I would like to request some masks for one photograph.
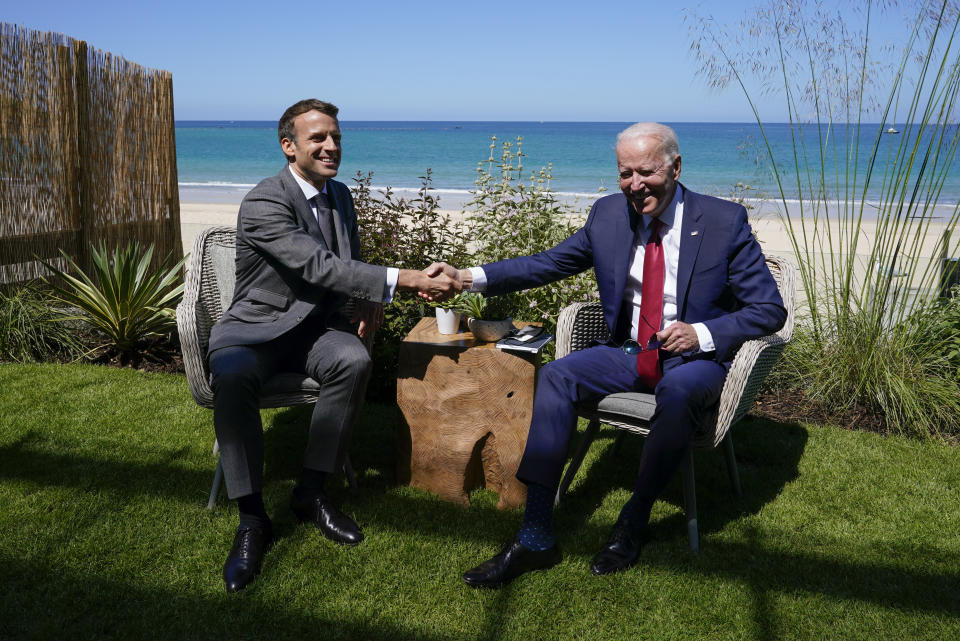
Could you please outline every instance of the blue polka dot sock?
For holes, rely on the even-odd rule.
[[[552,514],[555,491],[541,485],[530,483],[527,488],[527,502],[522,524],[516,538],[528,549],[536,551],[546,550],[555,545],[555,540],[552,530]]]

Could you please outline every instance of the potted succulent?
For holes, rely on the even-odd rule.
[[[497,341],[513,329],[512,319],[505,312],[505,299],[493,297],[488,298],[478,293],[461,294],[461,300],[458,307],[461,312],[468,317],[468,327],[475,337],[479,340],[487,342]]]
[[[457,295],[445,301],[431,303],[436,311],[437,329],[440,334],[456,334],[459,330],[461,318],[460,306],[465,294],[457,294]]]

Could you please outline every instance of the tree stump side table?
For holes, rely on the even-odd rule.
[[[436,494],[445,500],[469,505],[468,491],[484,486],[499,493],[498,509],[510,509],[524,504],[526,487],[515,478],[528,433],[540,354],[502,351],[492,343],[480,343],[468,331],[446,336],[437,332],[435,318],[423,318],[400,344],[397,393],[398,403],[406,422],[398,440],[398,477],[400,481]],[[519,328],[528,323],[515,323]]]

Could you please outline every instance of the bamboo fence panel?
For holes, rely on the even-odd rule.
[[[35,257],[59,262],[61,248],[86,270],[90,265],[90,246],[102,243],[110,249],[136,239],[143,245],[154,244],[157,262],[170,253],[181,254],[172,82],[170,73],[146,68],[60,34],[40,32],[5,23],[0,24],[0,283],[33,279],[45,271]]]

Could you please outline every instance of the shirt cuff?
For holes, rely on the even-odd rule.
[[[387,267],[387,271],[383,295],[383,302],[388,303],[392,302],[395,292],[399,275],[399,269],[395,267]]]
[[[469,290],[471,292],[485,292],[487,287],[487,280],[486,275],[482,267],[470,267],[469,270],[472,274],[473,280],[472,284]]]
[[[709,352],[716,350],[711,333],[704,323],[693,323],[692,326],[697,334],[700,352]]]

